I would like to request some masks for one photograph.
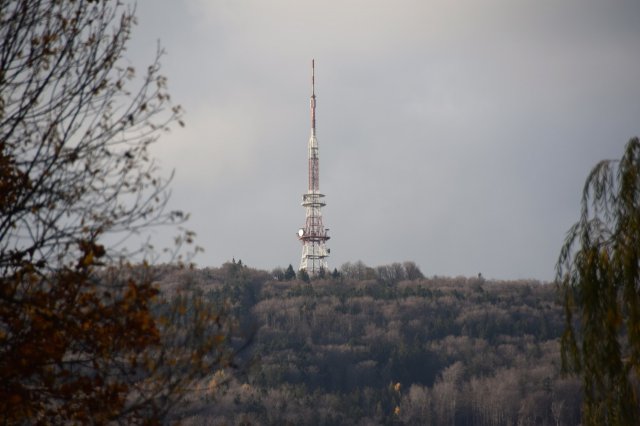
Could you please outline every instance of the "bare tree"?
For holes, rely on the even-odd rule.
[[[0,20],[0,152],[12,171],[11,186],[3,189],[11,195],[10,203],[3,203],[0,225],[0,265],[4,270],[25,260],[55,265],[69,259],[69,248],[80,239],[93,240],[109,232],[132,231],[180,217],[178,212],[165,213],[162,209],[167,200],[166,180],[159,175],[147,148],[170,123],[180,119],[180,106],[170,106],[165,77],[159,74],[159,51],[155,62],[140,76],[122,59],[135,17],[132,9],[125,9],[113,2],[19,0],[2,2]],[[139,89],[131,93],[128,83],[137,78],[140,82]]]
[[[180,212],[167,212],[168,182],[160,173],[149,154],[148,148],[171,123],[182,124],[180,107],[172,105],[159,66],[160,50],[154,62],[140,74],[123,58],[135,20],[134,9],[115,1],[63,0],[0,0],[0,419],[6,423],[61,422],[78,423],[159,419],[205,373],[229,362],[223,347],[226,329],[218,315],[195,301],[153,302],[159,298],[148,268],[126,268],[122,250],[100,244],[108,234],[130,235],[154,225],[180,222],[185,216]],[[186,232],[182,241],[190,242],[193,234]]]
[[[422,279],[425,277],[424,276],[420,269],[415,262],[411,261],[406,261],[402,264],[406,272],[406,278],[409,280],[413,280]]]

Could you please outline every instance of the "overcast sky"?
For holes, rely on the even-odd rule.
[[[566,231],[578,217],[580,193],[589,170],[602,158],[619,158],[627,141],[640,132],[640,1],[561,0],[501,1],[361,0],[180,0],[138,3],[138,21],[129,52],[131,62],[142,68],[150,61],[158,39],[167,52],[162,62],[173,100],[184,107],[186,127],[163,137],[153,150],[165,170],[176,170],[171,207],[191,212],[189,225],[206,251],[195,259],[199,266],[217,266],[233,257],[249,265],[266,269],[300,263],[301,247],[295,232],[303,225],[305,213],[299,202],[307,187],[307,144],[309,136],[310,61],[316,59],[317,128],[320,153],[320,188],[328,200],[322,216],[331,233],[329,267],[340,267],[344,262],[361,260],[371,266],[413,259],[426,275],[473,276],[480,272],[487,278],[552,280],[555,262]]]

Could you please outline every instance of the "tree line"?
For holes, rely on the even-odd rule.
[[[245,364],[242,373],[226,382],[220,397],[214,401],[202,401],[199,408],[183,419],[186,424],[337,424],[574,425],[581,423],[580,381],[562,374],[559,341],[563,328],[563,315],[555,286],[535,281],[492,281],[477,277],[424,277],[387,281],[374,271],[395,270],[399,264],[373,268],[344,264],[339,278],[327,277],[310,281],[273,279],[276,274],[231,262],[217,268],[177,271],[163,275],[162,282],[188,292],[195,291],[204,299],[224,300],[238,318],[236,332],[252,339],[251,347],[239,357]],[[351,271],[360,269],[371,275],[368,279],[349,278]]]

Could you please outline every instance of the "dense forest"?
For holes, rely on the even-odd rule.
[[[559,339],[564,325],[555,285],[531,281],[493,281],[478,277],[425,277],[413,262],[370,268],[360,262],[347,264],[322,278],[292,277],[280,269],[269,272],[252,269],[235,260],[219,268],[189,269],[158,267],[159,286],[186,300],[207,299],[236,321],[231,343],[240,349],[236,357],[237,368],[214,376],[205,388],[216,392],[205,392],[180,414],[185,424],[315,424],[319,425],[364,424],[507,425],[575,425],[580,423],[581,392],[579,380],[560,373]]]

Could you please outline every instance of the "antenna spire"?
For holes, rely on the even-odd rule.
[[[315,87],[315,62],[313,58],[311,66],[312,64],[311,83],[312,87],[311,104],[311,126],[312,134],[315,135],[315,108],[316,104]]]
[[[316,60],[312,59],[312,96],[315,96],[315,61]]]

